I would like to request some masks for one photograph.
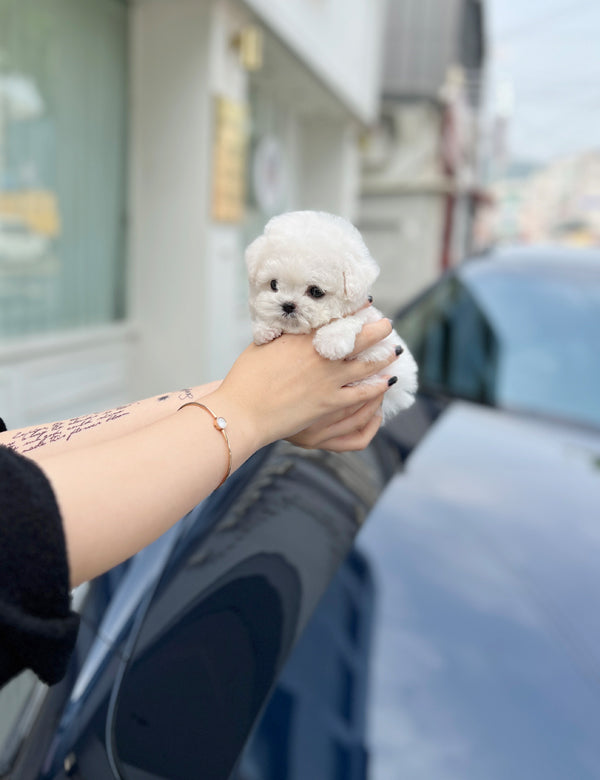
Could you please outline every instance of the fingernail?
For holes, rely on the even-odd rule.
[[[404,351],[404,349],[401,345],[397,345],[395,348],[395,352],[396,356],[397,356],[401,355]]]
[[[392,376],[388,381],[388,386],[392,386],[393,385],[398,381],[398,377],[396,376]]]
[[[368,297],[368,302],[371,303],[373,302],[373,297],[374,296],[370,295]]]

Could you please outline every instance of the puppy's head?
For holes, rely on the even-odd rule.
[[[285,332],[306,333],[334,319],[354,312],[364,304],[369,290],[379,271],[358,230],[344,218],[323,212],[298,211],[283,214],[272,219],[267,223],[264,233],[248,246],[245,256],[250,286],[250,306],[253,319]]]

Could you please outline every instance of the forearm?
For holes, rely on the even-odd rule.
[[[51,481],[62,517],[67,544],[71,581],[74,585],[98,575],[137,552],[169,528],[219,485],[228,468],[229,454],[222,432],[216,429],[210,412],[191,406],[176,410],[191,397],[143,401],[137,414],[107,422],[105,432],[100,432],[101,426],[76,433],[60,448],[60,442],[49,442],[34,450],[37,462]],[[343,419],[357,413],[359,428],[363,427],[361,416],[372,400],[376,407],[388,386],[385,377],[376,384],[363,385],[361,380],[384,368],[396,358],[394,353],[377,365],[356,361],[328,361],[315,352],[310,335],[282,337],[264,346],[251,345],[241,354],[219,388],[205,395],[206,386],[190,393],[193,398],[200,397],[214,413],[226,419],[233,471],[259,448],[280,438],[293,436],[313,425],[326,425],[327,437],[342,437],[335,447],[364,446],[366,442],[355,440]],[[392,324],[383,321],[363,330],[357,341],[357,353],[388,335]],[[80,447],[68,444],[77,435]],[[84,434],[94,438],[83,443]]]
[[[213,391],[220,385],[220,381],[160,395],[131,403],[117,408],[41,425],[12,430],[0,434],[0,444],[8,447],[36,461],[68,451],[109,441],[138,430],[170,415],[184,403],[191,400],[196,400]]]
[[[202,410],[190,407],[147,425],[141,429],[124,435],[117,441],[108,441],[37,459],[51,482],[60,508],[66,538],[72,586],[88,580],[124,560],[157,538],[217,487],[227,469],[228,451],[221,433],[214,428],[210,415]],[[236,469],[262,443],[231,409],[228,429]]]

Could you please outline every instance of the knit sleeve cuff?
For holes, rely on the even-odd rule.
[[[27,668],[32,669],[43,682],[51,685],[58,682],[64,677],[77,637],[79,625],[79,616],[72,612],[62,618],[42,618],[25,614],[8,604],[0,602],[0,632],[2,639],[0,643],[0,668],[5,682]]]
[[[35,462],[4,447],[0,447],[0,505],[3,511],[0,528],[0,684],[25,668],[30,668],[45,682],[52,684],[64,677],[68,660],[76,641],[79,618],[70,608],[69,577],[66,543],[59,510],[50,482]]]

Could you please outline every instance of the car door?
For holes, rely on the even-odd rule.
[[[41,752],[37,773],[26,777],[122,778],[128,780],[230,777],[249,734],[271,692],[282,667],[343,560],[347,557],[361,524],[397,463],[394,447],[381,438],[365,452],[340,455],[305,451],[282,442],[259,453],[172,531],[171,536],[147,556],[136,577],[124,575],[111,600],[120,604],[112,616],[109,603],[97,630],[96,643],[103,642],[100,660],[91,649],[72,676],[70,694],[49,740],[27,743],[25,753]],[[23,777],[16,766],[13,778]]]

